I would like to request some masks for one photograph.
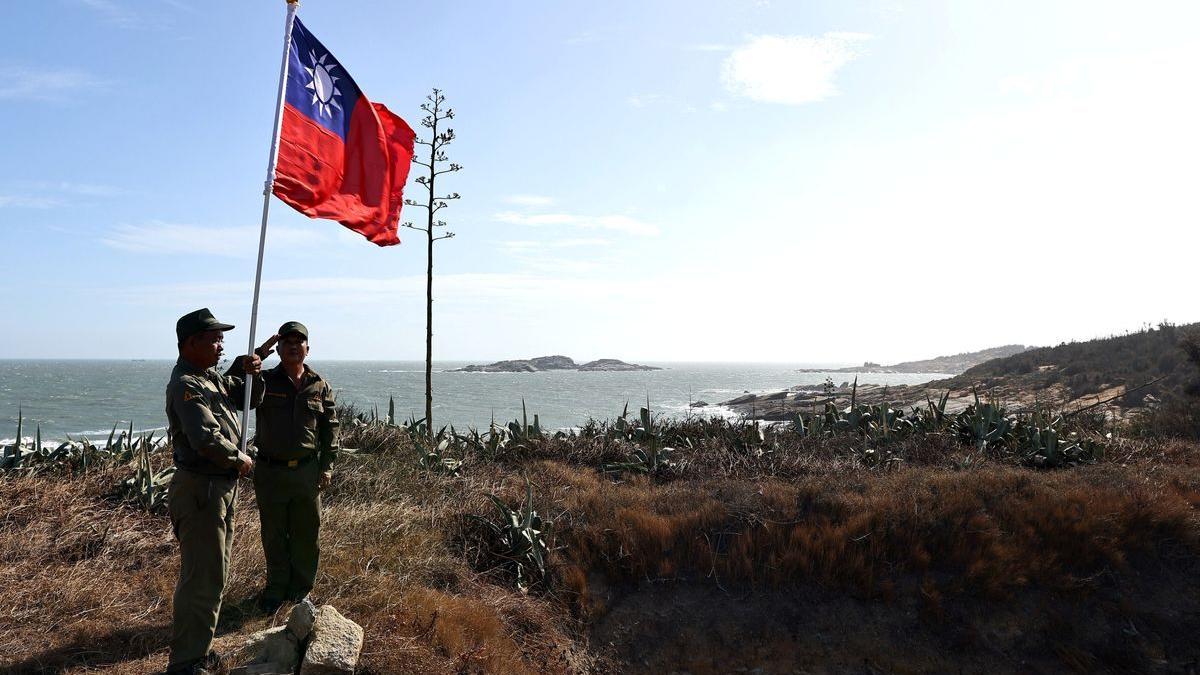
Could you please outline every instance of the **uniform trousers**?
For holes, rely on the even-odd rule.
[[[319,559],[318,539],[321,523],[321,506],[318,482],[320,475],[319,464],[314,458],[296,467],[290,467],[262,462],[256,463],[254,479],[256,499],[259,510],[262,543],[267,571],[267,580],[262,596],[265,601],[297,601],[305,597],[314,587]]]
[[[228,580],[230,557],[234,533],[234,506],[237,490],[237,479],[233,477],[209,476],[179,468],[174,475],[168,489],[168,507],[174,533],[180,546],[180,572],[173,599],[173,619],[168,670],[185,667],[205,657],[210,649],[216,627],[225,586]]]

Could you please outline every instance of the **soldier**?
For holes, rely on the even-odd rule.
[[[272,337],[252,357],[238,357],[224,375],[214,370],[223,352],[223,334],[235,326],[218,322],[206,307],[179,318],[176,328],[180,356],[166,388],[166,409],[176,471],[168,490],[168,506],[174,532],[180,547],[181,568],[173,599],[173,622],[168,673],[211,673],[221,669],[220,657],[210,651],[228,573],[234,529],[233,517],[238,478],[250,472],[254,461],[239,450],[241,427],[236,411],[243,406],[246,375],[252,377],[252,408],[262,401],[261,353],[269,354],[277,337]]]
[[[309,352],[308,329],[300,322],[290,321],[278,328],[280,365],[265,373],[265,398],[256,412],[256,444],[258,456],[254,480],[267,573],[266,584],[259,598],[260,609],[272,613],[285,601],[298,601],[307,596],[314,586],[319,558],[318,536],[321,523],[320,494],[332,481],[331,466],[338,454],[338,422],[332,389],[327,381],[304,363]]]

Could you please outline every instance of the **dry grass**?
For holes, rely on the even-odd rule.
[[[565,672],[580,652],[558,610],[548,601],[511,592],[487,582],[447,546],[446,523],[458,520],[452,487],[414,474],[408,460],[385,455],[347,461],[338,486],[328,494],[322,538],[322,565],[314,595],[363,625],[368,639],[360,665],[364,673]],[[0,481],[3,525],[0,539],[0,673],[112,671],[123,673],[153,673],[165,668],[171,597],[177,571],[177,551],[166,516],[152,516],[118,503],[106,495],[127,470],[113,469],[76,480],[48,477],[8,477]],[[251,607],[264,573],[253,495],[245,490],[239,495],[234,556],[216,647],[232,654],[249,633],[269,626],[274,618],[257,615]]]
[[[417,470],[409,439],[400,431],[375,428],[359,432],[352,445],[376,451],[345,458],[325,502],[322,565],[314,594],[366,628],[362,668],[365,673],[539,673],[634,669],[606,644],[592,645],[594,627],[639,593],[707,589],[728,593],[769,592],[755,612],[797,602],[802,586],[823,588],[819,606],[796,605],[797,616],[822,610],[866,612],[862,638],[901,648],[905,634],[917,626],[978,626],[980,607],[1011,617],[1013,637],[996,650],[1045,655],[1060,666],[1091,669],[1098,663],[1178,663],[1197,654],[1165,637],[1108,652],[1091,631],[1075,625],[1080,615],[1120,627],[1133,620],[1156,636],[1196,629],[1200,592],[1192,582],[1200,553],[1200,447],[1175,441],[1117,441],[1098,465],[1042,473],[985,457],[963,469],[961,446],[936,437],[899,448],[905,460],[888,468],[864,466],[852,440],[810,440],[761,452],[729,447],[712,438],[677,456],[679,465],[654,477],[605,475],[597,466],[623,457],[629,446],[601,438],[540,440],[496,463],[468,456],[463,477],[438,476]],[[0,477],[0,672],[154,672],[164,667],[177,553],[166,517],[142,513],[108,496],[129,470],[119,467],[80,477]],[[526,476],[532,483],[539,512],[553,519],[550,585],[522,595],[486,553],[487,543],[465,515],[489,513],[488,492],[516,505],[523,494]],[[277,618],[256,615],[249,607],[264,575],[256,512],[249,489],[240,494],[234,562],[217,647],[228,653]],[[684,651],[702,661],[671,629],[638,647],[658,651],[660,666]],[[1155,594],[1126,591],[1151,585]],[[882,604],[895,612],[867,611]]]

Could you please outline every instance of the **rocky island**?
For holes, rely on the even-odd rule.
[[[583,372],[615,372],[659,370],[662,368],[630,363],[615,359],[600,359],[578,364],[570,357],[559,355],[554,355],[525,359],[500,361],[485,365],[468,365],[448,372],[539,372],[557,370],[575,370]]]

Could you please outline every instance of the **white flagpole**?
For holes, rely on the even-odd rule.
[[[270,199],[275,178],[279,142],[291,44],[291,37],[294,20],[299,4],[299,0],[287,0],[287,12],[285,26],[284,47],[280,73],[273,132],[268,165],[267,178],[265,183],[260,235],[252,308],[247,358],[253,355],[256,344],[256,328]],[[240,451],[245,454],[248,444],[248,426],[252,389],[250,378],[245,378]]]

